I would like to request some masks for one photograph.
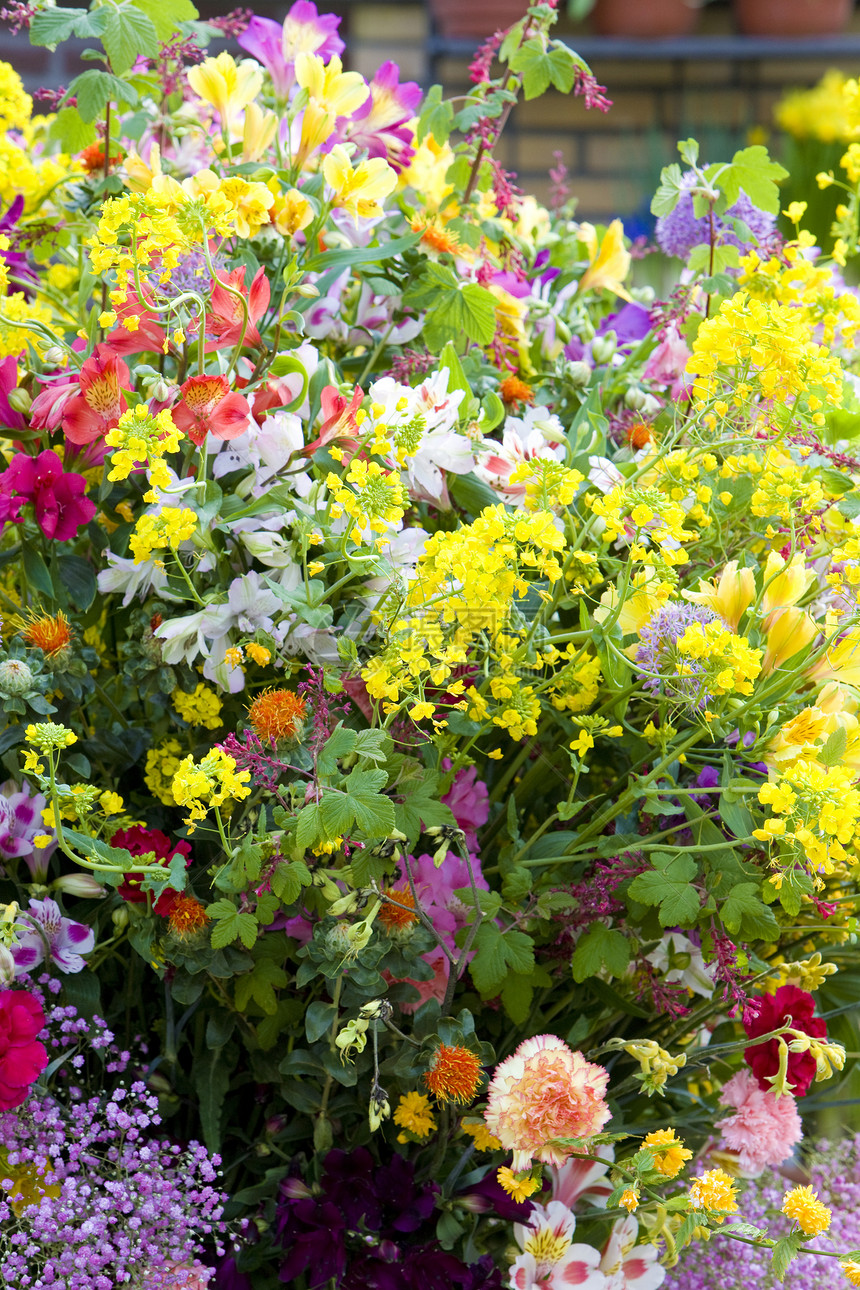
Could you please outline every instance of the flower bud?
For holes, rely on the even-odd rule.
[[[44,362],[47,367],[57,367],[65,364],[67,351],[63,346],[57,345],[52,345],[44,352]]]
[[[13,957],[9,949],[4,944],[0,943],[0,985],[5,986],[9,985],[14,981],[16,972],[16,965]]]
[[[624,396],[624,403],[629,409],[638,411],[642,409],[646,398],[645,392],[641,388],[634,386],[629,387]]]
[[[106,888],[91,875],[83,873],[65,874],[53,881],[52,888],[74,896],[97,899],[102,898],[106,895]]]
[[[588,363],[581,361],[571,361],[567,366],[567,375],[573,385],[577,387],[583,387],[587,385],[591,377],[592,369]]]
[[[32,402],[32,398],[27,390],[20,388],[14,388],[7,396],[7,401],[12,409],[17,412],[23,414],[29,412]]]
[[[613,330],[609,330],[602,336],[596,336],[591,344],[591,350],[596,362],[603,363],[608,363],[615,354],[617,346],[617,336]]]
[[[325,1114],[320,1114],[314,1124],[313,1143],[315,1151],[319,1153],[323,1153],[329,1150],[333,1143],[333,1132],[331,1122]]]
[[[129,922],[129,914],[127,906],[125,904],[113,910],[111,914],[111,919],[114,927],[118,932],[124,930],[127,926]]]
[[[319,297],[319,291],[317,287],[310,283],[303,283],[293,289],[295,294],[305,298],[311,299]]]

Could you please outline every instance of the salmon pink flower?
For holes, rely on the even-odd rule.
[[[323,420],[317,438],[307,445],[304,451],[309,457],[319,448],[337,439],[353,449],[357,441],[359,432],[356,414],[360,408],[364,395],[359,386],[355,387],[351,400],[340,394],[335,386],[327,386],[321,392],[321,408]]]
[[[87,444],[105,436],[109,430],[114,429],[127,405],[123,390],[131,390],[130,372],[127,365],[104,345],[98,345],[91,356],[83,364],[79,378],[79,393],[64,405],[62,425],[66,438],[73,444]]]
[[[108,335],[100,348],[119,356],[135,355],[147,351],[160,354],[164,352],[166,335],[156,313],[148,306],[146,292],[142,301],[133,289],[129,289],[125,301],[113,305],[119,323]],[[124,319],[136,319],[133,329],[123,326]]]
[[[178,429],[192,439],[198,447],[202,444],[208,431],[221,440],[230,440],[238,437],[247,429],[250,418],[250,407],[244,396],[230,390],[226,376],[203,375],[188,378],[180,388],[181,401],[172,409],[173,419]]]
[[[485,1120],[489,1129],[513,1155],[512,1168],[518,1174],[529,1167],[533,1159],[555,1165],[562,1165],[575,1148],[565,1139],[585,1139],[599,1133],[610,1117],[610,1111],[603,1098],[609,1079],[606,1069],[587,1061],[580,1052],[573,1052],[559,1037],[545,1034],[523,1041],[512,1055],[497,1067],[488,1089]]]
[[[90,521],[96,513],[96,505],[86,497],[87,482],[83,476],[72,472],[64,472],[61,460],[55,452],[47,449],[34,458],[20,452],[13,458],[8,468],[0,477],[0,523],[15,516],[4,516],[3,500],[16,493],[19,497],[10,499],[10,505],[19,500],[33,502],[36,521],[46,537],[59,541],[67,541],[77,536],[79,528]]]
[[[746,1175],[757,1176],[766,1168],[779,1165],[791,1156],[795,1145],[802,1139],[802,1124],[797,1111],[795,1098],[789,1093],[777,1097],[773,1089],[760,1089],[758,1081],[750,1071],[740,1070],[725,1084],[720,1094],[720,1103],[734,1112],[716,1123],[715,1127],[722,1130],[723,1137],[721,1145],[738,1154],[740,1167]]]
[[[270,298],[270,287],[263,268],[258,269],[249,290],[245,287],[245,265],[215,279],[211,294],[210,310],[207,316],[207,327],[218,339],[218,347],[235,345],[241,340],[244,345],[258,348],[261,344],[260,334],[255,324],[266,311]],[[235,291],[247,302],[247,328],[245,324],[245,316],[241,300],[236,298]]]
[[[28,1097],[30,1086],[48,1065],[47,1049],[36,1038],[45,1026],[45,1014],[38,997],[25,990],[5,990],[0,993],[0,1111],[7,1111],[21,1105]]]

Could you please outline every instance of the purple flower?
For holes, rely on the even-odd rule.
[[[327,62],[335,55],[341,55],[346,45],[336,33],[341,20],[339,16],[328,14],[320,15],[311,0],[295,0],[282,25],[270,19],[253,16],[243,33],[237,37],[239,45],[262,63],[271,76],[276,97],[286,101],[295,83],[294,67],[296,55],[301,52],[314,53]]]
[[[707,215],[696,218],[694,212],[693,197],[689,191],[699,182],[691,171],[682,176],[681,185],[684,190],[674,210],[669,214],[658,218],[656,226],[656,241],[665,254],[686,259],[693,247],[710,241],[710,223]],[[741,239],[728,221],[733,218],[741,219],[750,230],[754,243],[762,243],[775,232],[776,217],[756,207],[742,191],[737,201],[721,216],[714,216],[714,225],[717,243],[730,244],[743,249],[750,243]]]
[[[422,96],[421,86],[413,82],[399,83],[399,68],[394,62],[386,61],[369,84],[370,96],[346,122],[340,136],[342,140],[356,143],[359,148],[367,150],[369,157],[385,157],[391,166],[399,171],[408,167],[414,155],[414,131],[408,122],[414,117]]]
[[[47,872],[47,861],[55,846],[53,840],[49,847],[35,849],[34,838],[40,835],[50,835],[52,831],[43,826],[41,813],[48,803],[46,797],[40,793],[31,794],[30,784],[25,779],[19,790],[12,780],[0,785],[0,856],[9,859],[24,858],[35,881],[43,878]]]
[[[19,976],[30,971],[48,958],[61,972],[78,973],[87,965],[81,955],[91,951],[96,943],[92,928],[65,918],[55,900],[47,898],[43,900],[31,900],[28,910],[20,915],[25,924],[25,930],[17,932],[17,943],[10,948]]]
[[[718,619],[718,615],[705,607],[686,603],[670,603],[658,610],[651,622],[640,630],[640,644],[636,654],[636,660],[645,678],[643,685],[646,690],[700,708],[705,708],[712,697],[702,688],[705,669],[702,663],[694,658],[683,658],[684,674],[678,675],[679,657],[674,647],[690,626],[695,623],[707,624]]]
[[[10,272],[10,279],[7,294],[12,294],[23,289],[27,295],[31,295],[30,287],[38,287],[39,281],[38,276],[28,264],[26,254],[16,250],[16,226],[24,210],[25,201],[23,195],[18,194],[0,220],[0,233],[10,239],[11,245],[2,253]]]

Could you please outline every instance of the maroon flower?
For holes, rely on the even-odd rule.
[[[82,475],[64,471],[62,462],[55,452],[47,450],[34,457],[21,453],[15,455],[8,468],[0,477],[0,522],[18,517],[13,513],[8,513],[13,504],[11,494],[17,494],[19,498],[33,503],[36,521],[46,537],[59,541],[67,541],[76,537],[80,527],[89,522],[96,513],[96,506],[86,495],[87,482]]]
[[[777,1029],[790,1019],[789,1023],[794,1029],[816,1038],[826,1038],[826,1024],[822,1019],[814,1017],[815,1002],[812,995],[792,985],[783,985],[771,996],[762,996],[760,1010],[756,1018],[745,1020],[744,1027],[749,1038],[753,1039]],[[779,1041],[775,1038],[765,1043],[745,1050],[745,1059],[763,1090],[771,1088],[767,1077],[777,1074],[779,1065]],[[787,1077],[789,1085],[795,1097],[805,1096],[815,1077],[816,1062],[809,1052],[790,1053],[788,1057]]]
[[[124,848],[134,856],[141,856],[151,853],[155,856],[154,863],[167,867],[174,856],[181,853],[186,859],[186,869],[191,863],[191,848],[189,843],[185,841],[174,843],[159,829],[148,829],[137,825],[127,830],[119,830],[110,838],[110,844],[115,847]],[[120,896],[129,903],[145,903],[148,895],[140,890],[143,876],[137,873],[125,873],[123,882],[117,889]],[[156,907],[158,913],[164,912],[157,905],[166,897],[159,897]]]
[[[47,1052],[43,1044],[36,1039],[46,1023],[41,1001],[27,990],[5,990],[0,993],[0,1111],[10,1110],[22,1104],[27,1098],[31,1086],[48,1064]]]

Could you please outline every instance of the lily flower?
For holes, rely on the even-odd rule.
[[[397,174],[383,158],[374,158],[362,161],[353,169],[349,155],[343,145],[336,145],[323,161],[323,171],[326,181],[333,190],[336,205],[343,207],[355,216],[367,218],[383,214],[381,203],[397,186]]]
[[[335,116],[350,116],[363,104],[370,94],[369,87],[359,72],[344,72],[340,58],[336,54],[327,62],[317,54],[301,52],[297,56],[295,62],[295,74],[299,86],[307,90],[309,97]]]
[[[811,643],[819,631],[818,626],[808,613],[799,609],[795,605],[770,613],[764,624],[767,644],[761,668],[762,675],[767,675],[783,665]]]
[[[754,570],[746,568],[738,568],[738,561],[729,561],[716,581],[700,580],[698,592],[682,591],[683,598],[708,607],[720,615],[731,629],[736,633],[741,618],[755,598],[756,592]]]
[[[328,14],[320,15],[315,4],[307,0],[296,0],[288,12],[283,24],[256,16],[252,17],[246,29],[238,37],[239,45],[261,63],[271,77],[275,95],[281,102],[286,102],[295,83],[295,57],[301,52],[318,54],[325,62],[344,51],[344,42],[336,33],[341,20],[339,16]]]
[[[123,391],[132,389],[129,369],[125,362],[104,345],[98,345],[91,356],[83,364],[79,378],[79,393],[64,404],[62,426],[66,438],[73,444],[87,444],[105,436],[108,431],[116,427],[127,405]]]
[[[257,270],[249,290],[245,285],[245,265],[217,277],[212,288],[209,313],[207,317],[207,327],[218,339],[219,347],[236,345],[242,338],[244,344],[253,347],[260,347],[261,339],[256,324],[268,307],[270,299],[270,286],[263,268]],[[247,302],[247,327],[243,333],[245,314],[236,293],[240,294]]]

